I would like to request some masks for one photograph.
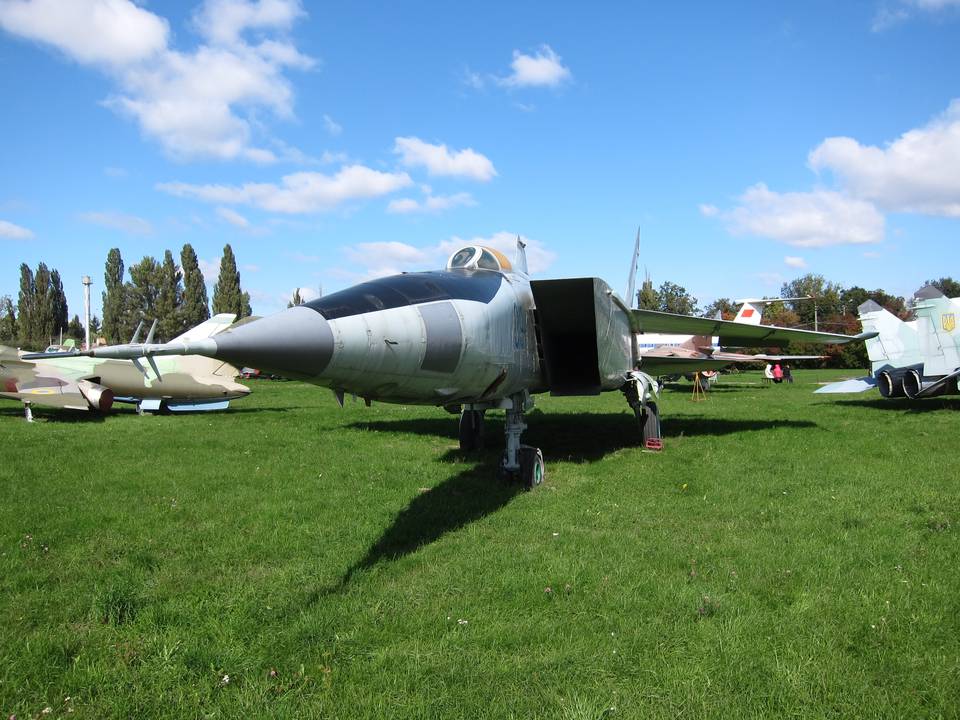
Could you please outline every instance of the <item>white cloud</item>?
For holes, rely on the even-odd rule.
[[[80,214],[80,219],[86,222],[117,230],[132,235],[151,235],[154,230],[150,222],[138,216],[111,211],[104,211],[100,212],[88,212]]]
[[[443,255],[444,264],[449,256],[458,249],[467,245],[483,245],[497,249],[512,261],[516,253],[517,233],[501,231],[489,236],[476,236],[467,240],[456,236],[440,243],[439,248]],[[546,271],[556,259],[556,254],[548,249],[542,242],[519,235],[520,239],[526,244],[525,251],[529,273],[534,274]]]
[[[490,180],[498,174],[491,161],[485,156],[476,152],[471,148],[451,152],[445,144],[434,145],[414,137],[396,137],[394,151],[401,156],[401,163],[408,167],[425,167],[430,175],[463,177],[485,182]]]
[[[128,172],[124,168],[112,166],[104,167],[104,173],[108,176],[114,178],[124,178],[128,176]]]
[[[709,204],[700,204],[699,209],[701,213],[704,217],[716,217],[720,212],[719,208],[713,205]]]
[[[392,200],[387,207],[388,212],[397,214],[426,213],[436,213],[459,206],[472,206],[477,204],[470,193],[462,192],[447,196],[434,196],[428,192],[428,196],[421,202],[410,198]]]
[[[34,237],[34,233],[28,229],[5,220],[0,220],[0,238],[22,240],[30,239]]]
[[[788,266],[793,268],[802,269],[807,267],[807,263],[802,257],[794,256],[784,256],[784,263]]]
[[[885,210],[960,217],[960,99],[954,99],[944,113],[921,128],[910,130],[883,148],[862,145],[850,137],[832,137],[825,140],[809,154],[809,163],[814,170],[831,170],[850,195],[875,202]]]
[[[533,87],[537,86],[556,87],[571,77],[570,70],[562,64],[561,59],[552,49],[549,45],[544,44],[532,55],[523,54],[518,50],[514,51],[511,65],[512,73],[508,76],[499,80],[500,84],[510,87]]]
[[[144,134],[158,141],[170,156],[180,159],[207,157],[224,160],[243,158],[260,164],[277,160],[274,151],[255,145],[253,134],[261,125],[248,119],[263,108],[281,118],[293,117],[293,91],[284,73],[287,68],[307,69],[315,62],[297,51],[284,35],[303,13],[299,0],[207,0],[194,17],[194,25],[206,41],[187,53],[170,48],[168,21],[128,0],[13,0],[0,4],[0,23],[9,32],[54,46],[78,62],[99,67],[112,77],[118,88],[103,104],[136,120]],[[257,42],[249,42],[242,36],[248,30],[256,32]]]
[[[322,117],[325,128],[330,135],[334,136],[338,136],[342,133],[343,127],[339,124],[328,115],[324,114]]]
[[[296,214],[328,211],[346,202],[385,195],[410,185],[412,181],[406,173],[390,173],[374,170],[364,166],[353,165],[342,168],[333,176],[315,172],[300,172],[283,176],[280,184],[268,183],[247,183],[239,186],[223,185],[194,185],[177,182],[158,184],[157,189],[181,197],[189,197],[217,204],[243,204],[274,212]]]
[[[960,8],[960,0],[899,0],[899,2],[886,2],[879,7],[872,21],[871,28],[872,32],[881,32],[909,19],[917,11],[931,13],[941,13],[953,8]]]
[[[320,297],[320,293],[316,288],[310,287],[299,287],[291,289],[289,293],[286,297],[286,302],[292,301],[294,294],[298,292],[303,303],[305,303]]]
[[[208,261],[198,257],[198,265],[204,278],[206,284],[214,284],[218,278],[220,269],[221,257],[218,257],[213,260]]]
[[[769,190],[765,184],[760,183],[747,189],[739,199],[739,205],[730,211],[719,213],[731,233],[738,235],[748,235],[768,238],[799,247],[818,247],[879,242],[884,238],[885,219],[871,203],[832,191],[819,189],[808,192],[796,192],[780,193]]]
[[[449,257],[457,250],[468,245],[483,245],[497,249],[513,260],[516,250],[517,233],[502,231],[489,236],[479,236],[467,239],[454,236],[435,245],[419,247],[399,242],[384,242],[364,243],[343,248],[343,252],[350,261],[361,268],[360,272],[342,271],[333,271],[354,282],[395,274],[405,271],[412,271],[444,267]],[[529,272],[536,273],[544,271],[555,261],[556,255],[545,247],[541,242],[520,236],[525,243]]]
[[[248,30],[266,31],[264,30],[289,31],[295,20],[305,14],[297,1],[281,0],[207,0],[194,17],[194,24],[203,36],[214,43],[229,45],[239,43],[242,34]]]
[[[246,229],[250,227],[250,223],[249,220],[239,213],[229,208],[223,207],[218,207],[216,210],[217,215],[230,224],[236,227]]]
[[[241,267],[246,272],[258,272],[261,270],[260,266],[253,264],[246,264]]]
[[[0,5],[0,26],[12,34],[51,45],[78,62],[88,64],[122,65],[148,59],[166,49],[169,27],[165,20],[127,0],[72,0],[65,2],[58,0],[9,0]]]

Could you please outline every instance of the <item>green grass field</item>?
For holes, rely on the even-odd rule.
[[[537,400],[524,441],[544,448],[546,484],[530,494],[494,480],[502,439],[502,412],[487,420],[488,451],[465,457],[457,449],[456,418],[438,409],[350,403],[341,411],[328,391],[290,382],[253,381],[255,393],[224,414],[143,417],[125,410],[102,419],[37,407],[37,422],[28,426],[17,403],[0,403],[0,712],[3,717],[313,717],[354,718],[957,717],[960,712],[960,398],[890,402],[873,395],[817,396],[815,383],[844,373],[799,371],[794,386],[763,387],[757,372],[728,378],[703,402],[692,402],[688,382],[663,394],[665,448],[661,454],[640,452],[634,420],[621,396]]]

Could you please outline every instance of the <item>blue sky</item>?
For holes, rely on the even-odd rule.
[[[0,169],[0,246],[5,258],[0,294],[17,295],[19,263],[45,261],[64,275],[71,313],[82,313],[81,275],[93,275],[96,313],[108,248],[119,246],[126,264],[192,243],[213,281],[223,244],[231,242],[256,314],[279,310],[296,287],[327,293],[378,274],[440,266],[454,247],[477,238],[505,245],[519,234],[528,240],[533,269],[538,277],[597,275],[623,291],[636,227],[642,225],[642,262],[656,285],[668,279],[684,286],[705,304],[716,298],[778,294],[781,283],[811,271],[842,283],[911,294],[925,278],[960,274],[955,264],[960,203],[960,0],[866,0],[862,2],[542,4],[304,3],[288,0],[131,3],[127,0],[0,0]]]

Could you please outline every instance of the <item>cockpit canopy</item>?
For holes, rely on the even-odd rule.
[[[495,249],[483,246],[467,246],[455,252],[449,259],[447,265],[447,270],[460,269],[475,269],[491,270],[499,272],[512,272],[512,265],[505,255]]]

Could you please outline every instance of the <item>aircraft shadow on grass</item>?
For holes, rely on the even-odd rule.
[[[535,411],[529,415],[529,426],[523,437],[524,443],[541,448],[546,462],[562,460],[579,463],[596,461],[613,452],[640,444],[640,435],[635,418],[626,413],[587,414],[581,415],[544,413]],[[719,436],[748,431],[759,431],[785,427],[796,428],[816,428],[816,422],[785,419],[765,420],[694,417],[667,417],[663,422],[662,431],[664,438],[702,435]],[[446,417],[357,422],[348,426],[354,429],[433,436],[457,441],[457,419],[451,415]],[[485,435],[487,447],[499,450],[503,445],[503,419],[492,417],[486,420]],[[466,456],[458,450],[450,450],[443,459],[455,460]]]
[[[488,448],[479,455],[482,463],[455,475],[415,497],[373,544],[362,558],[351,566],[336,585],[316,593],[314,598],[339,591],[346,587],[356,573],[370,568],[381,562],[397,560],[418,550],[442,537],[503,508],[522,490],[518,485],[499,482],[494,479],[500,455],[499,445],[488,442]],[[526,442],[544,448],[547,461],[564,459],[579,462],[594,462],[612,451],[638,444],[635,419],[624,413],[592,414],[585,416],[534,413],[525,438]],[[808,428],[817,426],[809,421],[782,420],[778,421],[678,418],[665,427],[667,437],[688,434],[721,435],[780,427]],[[455,439],[456,419],[443,417],[354,423],[350,427],[381,432],[410,433]],[[488,418],[485,432],[491,440],[502,434],[502,422]],[[468,459],[460,450],[449,450],[443,460]]]
[[[414,497],[366,552],[363,558],[352,564],[337,584],[315,593],[312,600],[344,589],[356,573],[371,568],[379,563],[398,560],[441,538],[445,534],[456,531],[501,509],[523,490],[516,484],[495,481],[494,477],[499,459],[499,455],[485,458],[481,464],[459,473]]]
[[[106,415],[98,412],[88,412],[56,408],[33,406],[33,413],[35,421],[39,423],[49,422],[58,423],[102,422],[106,419]],[[22,404],[18,402],[16,406],[0,406],[0,418],[10,418],[24,422],[24,412]]]
[[[912,400],[906,398],[886,399],[880,397],[872,399],[859,399],[837,400],[827,402],[823,404],[838,405],[852,407],[862,407],[886,412],[901,411],[912,413],[921,413],[942,410],[960,411],[960,397],[949,397],[927,398]]]

